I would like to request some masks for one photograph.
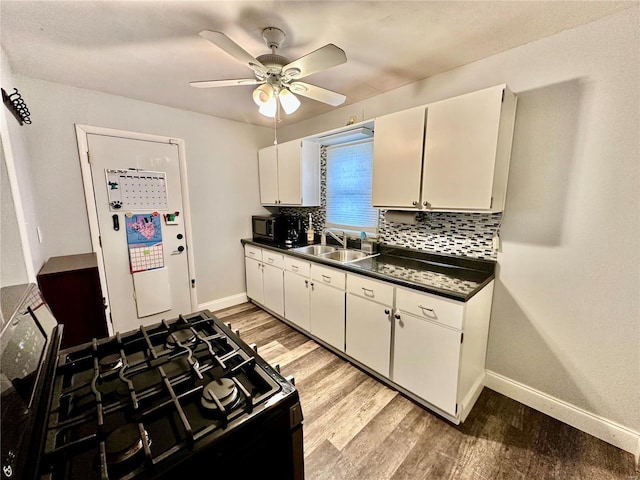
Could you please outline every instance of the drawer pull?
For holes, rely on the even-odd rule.
[[[269,263],[273,263],[274,261],[274,259],[273,258],[269,258],[267,259]]]
[[[422,305],[418,305],[418,307],[422,310],[424,315],[431,318],[437,318],[437,316],[434,309],[433,308],[429,308]]]
[[[390,311],[389,309],[385,309],[384,312],[386,315],[390,315]]]
[[[375,296],[374,293],[373,289],[365,288],[366,287],[361,287],[363,291],[365,296],[373,297]]]
[[[322,277],[322,278],[325,282],[330,283],[331,281],[331,277],[323,274]]]
[[[255,252],[252,251],[248,251],[248,254],[251,256],[255,256]]]
[[[297,272],[299,270],[298,266],[293,265],[291,266],[292,270],[292,271]]]

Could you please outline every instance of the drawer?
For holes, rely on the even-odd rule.
[[[464,303],[459,302],[442,297],[418,292],[401,288],[396,288],[396,308],[401,311],[409,313],[421,318],[433,321],[461,330],[463,326]]]
[[[282,268],[284,267],[284,256],[275,252],[268,250],[262,249],[262,260],[264,264],[271,265],[275,267]]]
[[[299,259],[294,257],[284,256],[284,269],[303,276],[308,277],[310,273],[310,263]]]
[[[389,306],[393,305],[393,300],[394,286],[364,277],[356,275],[347,274],[347,291],[355,295]]]
[[[262,249],[259,248],[251,245],[246,245],[244,246],[245,250],[245,256],[260,261],[262,260]]]
[[[311,268],[311,274],[312,280],[335,287],[344,291],[346,280],[346,274],[340,271],[315,264],[313,264]]]

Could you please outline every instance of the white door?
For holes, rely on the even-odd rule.
[[[263,283],[263,264],[257,260],[245,256],[246,289],[247,297],[261,304],[264,304]]]
[[[283,270],[278,267],[266,264],[263,265],[263,282],[264,304],[267,308],[279,315],[284,316],[284,287]]]
[[[317,281],[313,281],[311,285],[312,290],[310,297],[310,333],[325,341],[339,350],[344,352],[345,334],[345,292],[323,284]]]
[[[89,133],[86,136],[91,181],[95,204],[106,286],[114,332],[124,332],[191,312],[194,306],[191,290],[196,285],[190,274],[185,224],[188,213],[184,209],[180,160],[176,144]],[[134,248],[135,242],[128,242],[128,231],[136,220],[153,224],[144,233],[157,242],[147,248]],[[157,183],[153,186],[154,193],[145,193],[147,187],[141,177],[148,172],[159,172],[158,177],[164,177],[163,187]],[[166,191],[166,201],[156,196],[162,190]],[[115,209],[118,201],[123,205]],[[121,170],[119,175],[113,170]]]
[[[461,332],[421,319],[402,311],[401,317],[396,324],[394,350],[394,358],[392,380],[452,416],[456,415],[457,390],[460,354]]]
[[[310,309],[309,286],[309,282],[308,278],[302,276],[285,270],[284,275],[284,286],[285,318],[307,331],[310,331]]]
[[[301,140],[294,140],[277,145],[278,169],[278,184],[279,200],[282,205],[300,205],[302,201],[301,188]]]
[[[370,301],[352,294],[348,292],[346,302],[346,347],[345,352],[352,357],[388,378],[389,374],[391,339],[391,319],[390,315],[391,307]]]
[[[259,149],[258,155],[259,175],[259,183],[261,203],[264,205],[273,205],[277,204],[279,199],[278,186],[278,169],[277,150],[275,145]]]

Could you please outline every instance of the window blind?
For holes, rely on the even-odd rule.
[[[378,223],[378,209],[371,208],[372,178],[372,166],[373,144],[370,140],[353,143],[333,146],[327,148],[327,185],[326,200],[327,226],[337,228],[359,231],[376,232]]]

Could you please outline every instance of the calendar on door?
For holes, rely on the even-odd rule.
[[[138,169],[123,170],[105,169],[110,211],[163,210],[168,210],[167,185],[166,172],[136,170]]]
[[[145,271],[164,267],[164,258],[160,217],[158,212],[143,214],[134,214],[130,216],[125,216],[126,229],[131,273]]]

